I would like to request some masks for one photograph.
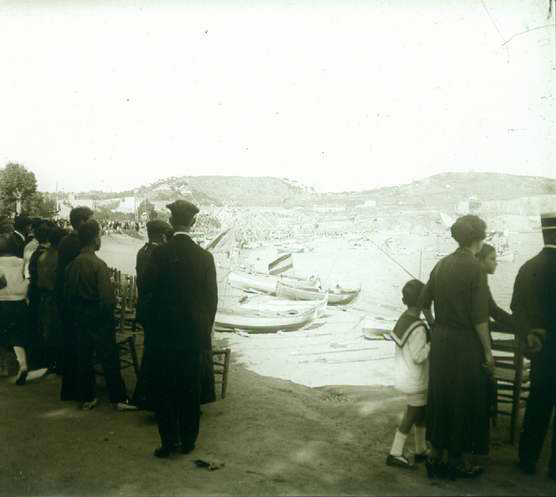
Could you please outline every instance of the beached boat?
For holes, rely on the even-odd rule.
[[[276,296],[293,300],[322,300],[327,294],[328,298],[328,305],[343,305],[351,302],[360,294],[360,289],[345,288],[338,285],[332,289],[326,290],[316,287],[307,287],[300,285],[293,285],[281,281],[277,283]]]
[[[292,310],[305,311],[309,309],[314,309],[317,313],[317,318],[323,315],[326,309],[328,301],[328,296],[321,300],[310,300],[296,301],[287,299],[283,299],[266,295],[254,295],[243,297],[239,304],[240,308],[264,311],[287,311]]]
[[[362,320],[361,328],[364,338],[371,340],[390,339],[390,334],[394,327],[396,321],[385,320],[374,318],[367,317]]]
[[[308,324],[316,318],[317,314],[317,308],[309,308],[305,310],[269,311],[271,310],[263,311],[238,307],[218,309],[215,318],[215,331],[222,331],[245,330],[254,333],[270,333],[280,331],[291,331],[296,330]]]
[[[275,295],[277,291],[277,282],[284,282],[294,286],[299,285],[314,288],[320,286],[320,280],[317,278],[302,278],[293,276],[279,275],[271,275],[267,273],[249,272],[235,270],[237,271],[231,271],[228,277],[228,281],[231,286],[242,290],[260,292]],[[318,298],[309,300],[321,300],[322,298]]]
[[[328,297],[328,292],[323,291],[319,288],[299,285],[292,285],[282,281],[277,281],[276,295],[281,298],[293,300],[321,300]],[[330,300],[328,300],[329,304]]]
[[[328,305],[344,305],[349,303],[353,301],[359,294],[362,288],[347,288],[336,285],[336,287],[328,289]]]

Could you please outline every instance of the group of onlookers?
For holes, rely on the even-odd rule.
[[[390,335],[396,344],[395,363],[398,388],[407,395],[407,408],[395,435],[386,465],[412,469],[416,466],[404,454],[405,441],[411,429],[415,425],[415,463],[424,462],[430,478],[473,478],[483,473],[490,442],[490,420],[496,396],[496,384],[494,380],[495,362],[493,357],[491,332],[496,330],[515,331],[517,343],[531,360],[531,384],[520,442],[518,468],[525,473],[534,473],[556,403],[556,265],[556,213],[541,216],[544,247],[538,255],[521,267],[515,282],[510,314],[497,306],[488,287],[487,274],[493,274],[496,268],[496,249],[484,243],[487,225],[480,218],[470,215],[459,218],[451,228],[452,237],[459,243],[459,248],[436,264],[427,283],[412,279],[403,288],[403,301],[407,307]],[[556,437],[555,433],[549,465],[549,477],[556,480]],[[423,311],[426,321],[420,318]],[[434,303],[434,316],[431,308]]]
[[[16,381],[17,385],[24,385],[31,368],[36,371],[35,376],[59,370],[61,357],[60,353],[61,335],[54,295],[55,290],[58,243],[67,234],[58,224],[48,220],[18,216],[13,223],[4,218],[0,222],[0,347],[13,347],[19,366],[19,372]]]
[[[67,232],[51,221],[16,216],[13,224],[7,220],[0,221],[0,346],[13,348],[20,366],[15,385],[25,385],[32,368],[40,368],[35,376],[56,373],[61,375],[61,400],[79,402],[85,411],[97,406],[95,364],[102,366],[110,402],[119,410],[149,409],[156,413],[162,445],[155,452],[156,457],[166,457],[175,452],[187,453],[193,450],[199,429],[200,404],[215,400],[211,334],[217,305],[216,271],[212,255],[194,242],[189,235],[199,209],[187,201],[177,201],[167,206],[172,213],[170,224],[157,220],[147,223],[148,241],[137,255],[138,321],[144,328],[145,337],[143,358],[133,400],[129,400],[120,369],[120,357],[115,335],[114,313],[116,304],[114,288],[109,268],[95,253],[101,248],[102,227],[93,217],[93,211],[86,207],[75,207],[70,214],[71,231]]]

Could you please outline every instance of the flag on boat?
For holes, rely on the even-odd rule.
[[[269,274],[273,275],[277,275],[282,273],[288,270],[293,268],[293,258],[291,253],[280,256],[269,264],[268,267]]]

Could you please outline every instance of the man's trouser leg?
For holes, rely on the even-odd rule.
[[[179,425],[182,447],[186,448],[190,448],[194,446],[199,433],[200,415],[200,354],[188,354],[183,357],[181,364],[181,383],[180,387],[181,393],[178,406],[179,412]]]
[[[172,448],[178,445],[178,415],[175,403],[175,399],[170,396],[163,393],[157,399],[155,412],[161,441],[161,446],[167,448]]]
[[[71,312],[65,309],[60,309],[60,313],[62,329],[61,360],[62,379],[61,394],[61,400],[79,400],[78,381],[78,348],[77,331],[71,315]]]
[[[520,463],[527,467],[534,468],[536,465],[540,456],[548,428],[554,404],[553,398],[554,394],[551,390],[551,382],[548,376],[550,372],[546,368],[548,367],[543,362],[534,360],[531,365],[531,384],[519,446],[519,455]]]
[[[79,320],[75,329],[77,337],[77,367],[76,369],[77,399],[83,402],[90,402],[96,397],[96,382],[93,361],[94,344],[89,323],[85,321]]]
[[[111,322],[103,322],[99,319],[99,326],[91,331],[92,336],[97,359],[102,366],[108,391],[110,402],[115,403],[126,401],[127,395],[126,388],[121,375],[119,353],[115,338],[114,332],[111,328]]]

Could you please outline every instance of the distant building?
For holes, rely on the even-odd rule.
[[[366,208],[372,208],[376,207],[377,203],[376,200],[367,200],[363,203],[355,206],[355,208],[361,209]]]

